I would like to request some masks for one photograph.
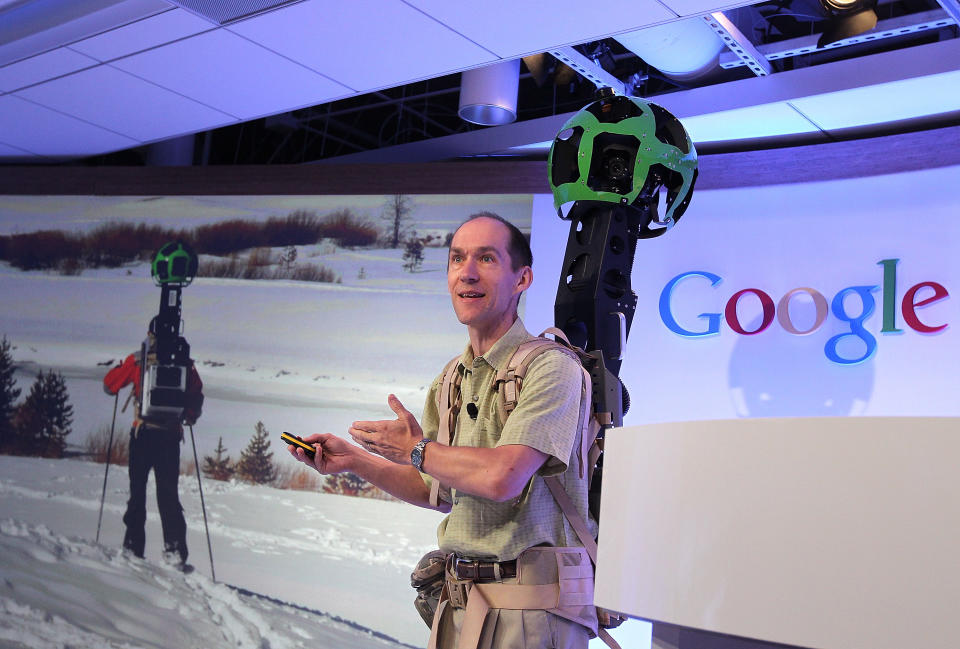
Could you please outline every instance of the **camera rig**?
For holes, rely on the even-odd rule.
[[[606,428],[622,425],[623,416],[629,408],[629,393],[618,377],[637,304],[637,295],[632,291],[631,276],[638,239],[661,236],[677,223],[689,204],[697,176],[697,154],[687,132],[676,118],[660,106],[635,97],[616,96],[610,88],[600,88],[597,100],[577,112],[565,123],[552,144],[548,160],[549,180],[558,216],[571,222],[555,304],[554,321],[571,342],[590,354],[594,409]],[[591,512],[598,518],[603,459],[600,453],[589,495]],[[660,194],[664,194],[664,218],[659,217]]]
[[[197,257],[185,243],[178,241],[165,244],[155,255],[151,269],[152,277],[161,290],[159,313],[151,320],[147,337],[143,343],[141,351],[141,381],[142,393],[140,417],[178,419],[182,414],[185,404],[188,373],[191,365],[190,346],[181,334],[182,289],[191,283],[197,272]]]

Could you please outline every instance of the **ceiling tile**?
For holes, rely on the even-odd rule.
[[[701,143],[770,137],[817,132],[818,128],[786,103],[773,103],[684,117],[681,121],[694,143]]]
[[[17,95],[127,136],[141,142],[146,142],[216,127],[237,121],[234,117],[105,65],[100,66],[16,92]]]
[[[399,0],[356,0],[336,3],[334,8],[329,2],[308,1],[231,25],[229,29],[326,75],[358,91],[397,86],[409,81],[437,76],[494,61],[497,57],[463,36],[445,27],[418,10]]]
[[[490,0],[482,3],[441,0],[406,0],[411,4],[456,31],[503,58],[513,58],[526,54],[545,51],[551,47],[581,43],[677,18],[656,0],[607,0],[601,8],[581,0],[556,0],[550,3],[520,2],[513,0]]]
[[[13,162],[24,159],[35,158],[35,154],[0,142],[0,161]]]
[[[61,156],[85,156],[135,146],[139,143],[124,136],[43,107],[12,95],[0,96],[0,142],[35,154],[54,157]]]
[[[164,0],[65,0],[58,2],[14,2],[12,8],[8,7],[3,16],[4,22],[0,24],[0,62],[7,63],[47,51],[168,9],[170,5]],[[9,5],[9,0],[5,0],[0,4]]]
[[[248,119],[320,103],[352,93],[346,88],[309,69],[230,32],[221,29],[196,36],[112,62],[113,66],[242,119]]]
[[[0,91],[8,92],[76,71],[97,64],[94,59],[66,48],[60,48],[0,68]]]
[[[698,14],[703,14],[730,9],[736,7],[756,4],[756,0],[661,0],[662,4],[682,17]]]
[[[158,46],[208,30],[215,29],[217,26],[186,11],[175,9],[133,23],[78,42],[70,45],[71,49],[84,53],[101,61],[107,61]]]
[[[796,99],[790,102],[823,129],[829,131],[865,125],[896,121],[960,111],[960,70],[921,77],[871,85]]]

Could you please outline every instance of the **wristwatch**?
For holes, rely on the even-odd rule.
[[[422,473],[422,466],[424,459],[424,450],[427,444],[435,441],[424,437],[415,446],[412,450],[410,457],[412,466]]]

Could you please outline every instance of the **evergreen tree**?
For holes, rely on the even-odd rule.
[[[44,373],[41,369],[24,403],[20,405],[14,418],[14,424],[16,452],[23,454],[47,457],[62,457],[66,444],[65,438],[71,431],[73,409],[69,402],[65,380],[61,374],[51,371]]]
[[[0,343],[0,451],[10,450],[14,442],[13,416],[16,410],[15,402],[22,391],[16,387],[14,376],[15,366],[11,352],[12,347],[5,335]]]
[[[262,422],[257,421],[256,430],[248,445],[241,453],[241,457],[236,468],[237,475],[245,481],[257,484],[267,484],[273,482],[277,476],[277,470],[272,459],[273,454],[269,449],[268,432]]]
[[[215,457],[205,456],[204,461],[203,471],[206,476],[215,480],[227,481],[232,477],[236,470],[228,455],[225,455],[227,449],[222,445],[222,435],[219,439],[218,446],[215,450]]]
[[[359,496],[363,495],[372,488],[372,485],[353,473],[347,472],[337,474],[333,474],[326,476],[325,482],[322,488],[324,492],[328,493],[351,496]]]

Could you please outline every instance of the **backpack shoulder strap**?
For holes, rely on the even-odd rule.
[[[552,327],[545,330],[537,337],[520,344],[506,364],[498,370],[494,384],[500,396],[501,408],[501,425],[505,423],[507,418],[516,407],[523,381],[531,363],[541,354],[551,349],[556,349],[565,353],[580,362],[566,337],[561,330]],[[563,343],[551,340],[545,336],[549,333],[561,338]]]
[[[530,340],[519,345],[506,364],[498,370],[494,380],[494,386],[498,393],[501,405],[500,416],[500,422],[502,426],[517,405],[523,380],[531,362],[542,353],[558,346],[550,340],[540,338]]]
[[[561,510],[589,555],[592,562],[596,565],[598,548],[597,542],[590,533],[586,522],[577,510],[560,480],[557,476],[550,476],[543,479]]]
[[[561,330],[552,327],[547,329],[536,339],[520,346],[504,371],[506,381],[512,378],[518,392],[527,368],[532,360],[543,351],[553,348],[562,350],[576,359],[582,370],[582,394],[579,421],[579,430],[581,437],[578,458],[580,462],[580,477],[584,478],[584,465],[588,463],[587,476],[588,483],[592,479],[593,467],[599,453],[597,435],[600,429],[600,424],[592,414],[592,380],[589,372],[583,365],[582,360]],[[554,498],[592,560],[596,565],[597,543],[590,533],[587,523],[577,510],[558,476],[551,476],[543,479]],[[546,338],[545,334],[551,334],[558,338],[557,343]],[[528,344],[530,349],[524,349]]]
[[[444,368],[440,388],[438,392],[438,412],[439,420],[438,441],[446,445],[450,445],[455,429],[455,423],[461,404],[459,386],[462,378],[458,368],[460,355],[449,361]]]
[[[566,336],[560,329],[552,327],[545,330],[536,338],[521,344],[504,367],[499,370],[495,379],[495,386],[499,395],[501,406],[501,425],[505,423],[507,418],[516,407],[518,402],[523,380],[533,360],[546,351],[553,349],[563,352],[575,360],[581,368],[582,374],[580,409],[577,429],[582,432],[578,451],[579,473],[582,479],[586,473],[588,481],[592,479],[593,467],[599,453],[593,450],[600,425],[592,415],[592,379],[577,348],[570,344]],[[556,341],[545,338],[548,333],[557,337]]]
[[[461,405],[460,383],[462,378],[458,368],[460,356],[456,356],[447,363],[444,369],[438,394],[437,405],[439,424],[437,440],[440,444],[447,445],[451,444],[455,430],[456,421]],[[429,499],[431,506],[438,507],[440,500],[449,500],[449,488],[444,486],[437,480],[433,478]]]

